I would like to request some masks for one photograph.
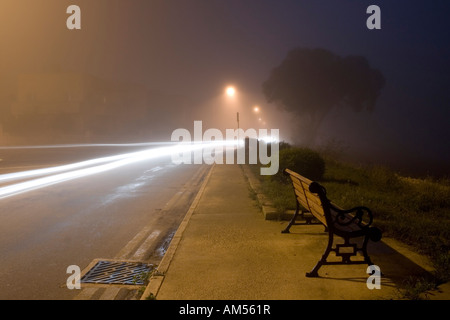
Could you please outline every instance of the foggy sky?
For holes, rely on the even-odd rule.
[[[385,75],[387,83],[373,113],[335,112],[329,115],[321,130],[321,141],[339,140],[351,153],[364,154],[366,159],[399,159],[403,164],[422,163],[444,165],[450,163],[449,131],[448,127],[450,94],[450,53],[448,17],[450,13],[450,3],[445,0],[422,1],[272,0],[95,0],[1,0],[0,5],[0,97],[14,90],[15,76],[22,73],[37,73],[59,68],[67,71],[84,72],[100,77],[143,84],[152,90],[185,96],[201,113],[211,126],[234,126],[233,109],[226,123],[214,119],[225,86],[231,83],[237,87],[242,98],[240,109],[256,104],[263,108],[270,128],[279,128],[284,139],[290,140],[290,116],[267,104],[262,94],[261,85],[269,76],[271,69],[279,65],[289,50],[295,47],[325,48],[341,55],[364,55],[373,67],[379,69]],[[82,30],[69,31],[66,27],[66,8],[71,4],[80,5],[82,12]],[[372,4],[380,5],[382,12],[382,30],[369,31],[366,27],[366,8]],[[242,119],[252,126],[256,119]]]

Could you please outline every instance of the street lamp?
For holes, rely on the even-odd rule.
[[[237,112],[237,119],[238,133],[239,135],[240,123],[240,119],[239,112]]]
[[[228,86],[225,90],[225,95],[231,99],[235,97],[236,95],[236,89],[232,86]],[[239,137],[240,121],[240,116],[239,112],[237,112],[236,117],[237,122],[238,136],[238,144],[239,146],[239,141],[240,135]]]
[[[226,90],[226,95],[231,98],[235,96],[236,95],[236,91],[234,87],[230,86],[231,87],[227,87]]]

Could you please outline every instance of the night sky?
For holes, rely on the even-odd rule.
[[[246,107],[257,104],[264,110],[269,128],[279,128],[283,139],[289,141],[291,137],[289,115],[266,102],[261,87],[273,68],[279,65],[289,50],[297,47],[324,48],[340,55],[361,55],[384,74],[387,81],[373,113],[335,110],[328,116],[322,127],[320,141],[325,144],[334,141],[352,155],[362,159],[392,164],[403,168],[420,167],[422,173],[431,165],[431,172],[447,173],[450,161],[449,133],[450,79],[450,29],[448,19],[450,15],[450,2],[446,0],[421,1],[279,0],[95,0],[1,0],[0,5],[0,95],[6,95],[13,90],[15,76],[22,73],[44,72],[56,66],[68,71],[85,72],[99,77],[143,84],[154,90],[183,96],[204,113],[210,126],[229,125],[216,123],[211,117],[225,86],[231,84],[236,85]],[[82,30],[68,30],[66,26],[66,8],[71,4],[79,5],[82,13]],[[367,30],[367,6],[377,4],[382,11],[382,30]],[[247,120],[248,127],[255,122]]]

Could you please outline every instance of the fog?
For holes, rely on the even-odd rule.
[[[376,1],[382,12],[382,30],[368,30],[366,26],[368,1],[358,1],[242,0],[98,0],[94,1],[26,0],[1,0],[0,5],[0,145],[19,145],[77,143],[116,143],[170,140],[171,133],[178,128],[193,130],[194,120],[202,120],[204,128],[235,129],[238,112],[242,128],[280,129],[281,138],[291,143],[298,142],[298,122],[295,116],[278,105],[268,102],[262,91],[262,84],[294,47],[323,48],[342,56],[362,55],[385,76],[386,83],[372,112],[364,111],[356,113],[348,109],[333,109],[321,123],[315,147],[337,150],[345,159],[385,164],[414,173],[447,174],[450,161],[449,135],[448,128],[450,94],[447,87],[450,82],[450,48],[446,20],[450,7],[447,1]],[[65,12],[72,3],[81,8],[81,30],[68,30],[66,22],[70,15]],[[236,96],[231,99],[225,95],[225,88],[231,85],[236,88]],[[259,106],[260,113],[253,112],[254,106]]]

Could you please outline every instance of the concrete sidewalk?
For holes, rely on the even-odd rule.
[[[374,263],[378,265],[383,273],[380,290],[368,290],[366,283],[368,276],[365,265],[350,265],[324,266],[319,270],[320,278],[306,278],[305,273],[311,270],[322,255],[327,243],[328,237],[322,225],[304,225],[292,227],[290,235],[280,233],[287,221],[266,221],[257,202],[251,195],[251,188],[248,179],[253,179],[246,167],[238,165],[216,165],[211,170],[194,202],[174,238],[167,252],[144,293],[142,299],[154,298],[161,300],[300,300],[318,299],[323,300],[397,299],[401,298],[399,286],[409,276],[425,273],[428,266],[421,266],[383,241],[375,244],[370,244],[368,250]]]

